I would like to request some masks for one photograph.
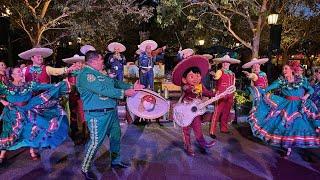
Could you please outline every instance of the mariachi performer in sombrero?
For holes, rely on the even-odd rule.
[[[154,74],[153,69],[155,62],[160,60],[163,59],[166,46],[157,49],[158,45],[155,41],[151,40],[145,40],[139,45],[139,49],[141,50],[138,61],[139,73],[140,83],[144,85],[146,88],[150,88],[152,91],[154,88]]]
[[[47,48],[36,47],[19,54],[19,57],[23,59],[32,61],[32,65],[27,66],[26,70],[24,74],[25,80],[26,82],[49,83],[51,82],[51,75],[56,76],[67,74],[73,71],[82,68],[74,64],[70,67],[56,68],[50,66],[44,65],[44,58],[51,56],[53,52],[51,49]],[[49,121],[57,117],[63,121],[67,121],[68,119],[65,110],[61,107],[60,103],[60,99],[54,99],[41,105],[36,108],[42,113],[43,118]],[[43,91],[33,91],[33,95],[38,95]]]
[[[250,73],[246,71],[242,71],[251,81],[251,86],[248,88],[249,92],[254,91],[258,91],[257,87],[264,89],[268,86],[268,81],[266,73],[261,71],[260,68],[260,66],[268,61],[268,58],[256,59],[258,58],[253,58],[251,61],[243,65],[242,68],[246,69],[251,68],[252,70],[252,72]],[[254,107],[257,102],[256,101],[260,98],[255,97],[252,97],[253,102],[252,104]],[[250,93],[252,95],[257,93]]]
[[[110,70],[111,69],[115,71],[116,77],[114,77],[118,80],[123,81],[124,71],[124,65],[126,64],[126,60],[124,55],[120,54],[123,53],[126,49],[126,47],[122,44],[117,42],[113,42],[108,45],[108,50],[113,53],[113,54],[109,56],[108,61],[108,62],[111,66]]]
[[[256,59],[258,58],[253,58],[251,61],[243,65],[242,68],[246,69],[250,68],[252,69],[252,73],[250,73],[246,71],[242,71],[251,81],[252,85],[264,89],[268,86],[268,81],[266,73],[261,71],[260,68],[260,66],[268,61],[268,58]]]
[[[213,91],[209,91],[202,85],[201,81],[208,71],[209,65],[208,61],[205,57],[195,55],[188,58],[182,61],[174,68],[172,77],[173,79],[173,83],[178,86],[182,86],[183,94],[181,100],[183,102],[190,102],[196,99],[202,99],[203,96],[211,97],[215,96],[214,95]],[[204,153],[206,152],[206,148],[212,147],[215,143],[214,141],[207,143],[203,135],[201,125],[201,116],[195,117],[190,125],[182,128],[183,129],[184,147],[187,154],[193,157],[195,154],[191,146],[191,128],[192,128],[196,137],[198,144],[199,142],[201,152]]]
[[[286,156],[289,156],[291,152],[291,148],[297,147],[302,148],[311,148],[320,147],[320,138],[319,134],[320,120],[320,115],[318,110],[312,101],[308,99],[309,97],[314,91],[310,85],[300,77],[294,75],[294,70],[298,68],[299,64],[293,61],[288,61],[290,62],[283,67],[283,76],[280,77],[264,90],[258,87],[258,91],[253,91],[254,97],[258,97],[257,104],[253,108],[248,119],[254,135],[258,137],[268,144],[287,149]],[[278,89],[281,91],[281,96],[270,93],[270,91]]]
[[[84,115],[83,108],[83,104],[78,91],[77,92],[76,85],[77,73],[75,70],[74,72],[68,74],[68,80],[71,86],[71,91],[69,95],[70,119],[69,117],[70,123],[69,121],[71,132],[71,138],[74,139],[75,143],[77,144],[82,143],[81,141],[85,139],[86,133],[86,129]],[[85,56],[79,56],[77,54],[70,58],[63,59],[61,60],[67,64],[76,64],[80,67],[84,66],[85,60]],[[82,128],[82,132],[80,137],[79,135],[79,124],[80,124]]]
[[[56,76],[66,74],[74,70],[76,70],[80,68],[75,65],[69,66],[71,67],[56,68],[49,66],[43,65],[44,59],[52,55],[53,51],[48,48],[44,48],[36,47],[19,54],[19,57],[25,60],[31,60],[33,65],[27,66],[25,73],[25,81],[27,82],[34,81],[40,83],[50,83],[51,81],[51,75]]]
[[[194,55],[194,53],[193,49],[189,48],[185,49],[183,49],[183,51],[181,46],[180,48],[177,55],[177,60],[180,61],[189,57],[193,55]]]
[[[223,133],[230,134],[230,132],[228,128],[228,123],[229,119],[230,111],[232,107],[233,103],[234,94],[230,94],[225,97],[219,100],[215,103],[215,108],[214,113],[211,120],[210,132],[210,136],[214,139],[216,138],[215,131],[216,133],[216,127],[219,121],[220,123],[220,132]],[[216,87],[215,89],[217,94],[218,94],[226,90],[228,87],[235,86],[235,79],[236,79],[235,75],[229,68],[230,64],[239,64],[240,60],[232,58],[228,55],[226,55],[221,58],[216,58],[212,60],[218,63],[221,63],[222,65],[221,69],[217,71],[214,75],[214,79],[218,82],[216,82]]]

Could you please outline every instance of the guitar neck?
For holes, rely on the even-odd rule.
[[[225,93],[222,93],[218,95],[214,97],[213,97],[210,99],[198,105],[199,107],[199,109],[201,109],[218,100],[224,96],[225,96]]]

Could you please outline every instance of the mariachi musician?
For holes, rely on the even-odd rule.
[[[160,60],[163,59],[166,46],[157,49],[157,45],[158,46],[156,42],[152,40],[145,40],[138,46],[141,51],[138,61],[139,73],[140,83],[142,84],[147,88],[154,90],[154,76],[153,67],[155,62]]]
[[[233,94],[230,94],[219,100],[215,103],[215,110],[211,120],[210,133],[211,138],[215,139],[217,135],[215,135],[217,123],[220,122],[220,132],[223,133],[230,134],[230,131],[228,129],[228,122],[231,108],[233,104],[233,100],[234,96]],[[229,68],[230,64],[236,64],[240,63],[240,60],[232,58],[228,55],[226,55],[221,58],[217,58],[212,60],[216,62],[223,64],[220,70],[213,74],[216,81],[216,87],[215,89],[217,94],[224,92],[227,88],[231,86],[235,86],[235,75]]]

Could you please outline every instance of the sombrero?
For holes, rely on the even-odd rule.
[[[203,56],[209,60],[213,58],[213,56],[209,54],[205,54],[201,55]]]
[[[96,50],[93,46],[89,45],[85,45],[80,48],[80,52],[84,55],[89,51],[95,51]]]
[[[28,60],[30,60],[32,56],[39,55],[40,55],[44,58],[51,56],[53,52],[52,49],[48,48],[33,48],[31,49],[26,51],[19,54],[18,56],[23,59]]]
[[[144,41],[138,46],[140,50],[145,51],[145,50],[148,45],[151,46],[151,50],[155,50],[158,46],[156,42],[152,40],[146,40]]]
[[[213,59],[214,62],[223,63],[223,62],[227,62],[231,64],[236,64],[242,62],[240,60],[232,58],[228,55],[226,55],[221,58],[217,58]]]
[[[270,59],[266,58],[260,58],[262,59],[253,58],[250,62],[246,63],[241,67],[244,68],[249,68],[255,64],[264,64],[265,63]]]
[[[119,52],[123,52],[127,49],[126,48],[123,44],[117,42],[113,42],[109,44],[107,48],[108,48],[109,51],[114,52],[116,47],[117,48],[119,49]]]
[[[184,48],[181,52],[183,56],[184,55],[186,57],[188,57],[194,54],[194,53],[193,49],[189,48],[185,49]]]
[[[72,64],[76,62],[85,62],[85,56],[80,56],[77,54],[73,56],[74,57],[68,58],[63,59],[61,60],[68,64]]]
[[[201,55],[195,55],[190,57],[189,57],[182,61],[177,64],[174,69],[172,75],[172,80],[175,85],[180,86],[182,85],[182,80],[183,74],[188,68],[193,67],[197,67],[200,69],[202,78],[205,78],[209,68],[209,64],[208,59],[207,59]]]
[[[139,92],[135,95],[127,98],[127,104],[128,110],[138,117],[148,119],[155,119],[160,117],[167,113],[169,110],[169,102],[161,96],[155,92],[147,89],[142,89],[140,90],[136,90]]]

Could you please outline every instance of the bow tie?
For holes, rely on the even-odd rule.
[[[39,74],[42,72],[42,68],[38,66],[32,66],[30,69],[31,74],[32,73],[35,72]]]

